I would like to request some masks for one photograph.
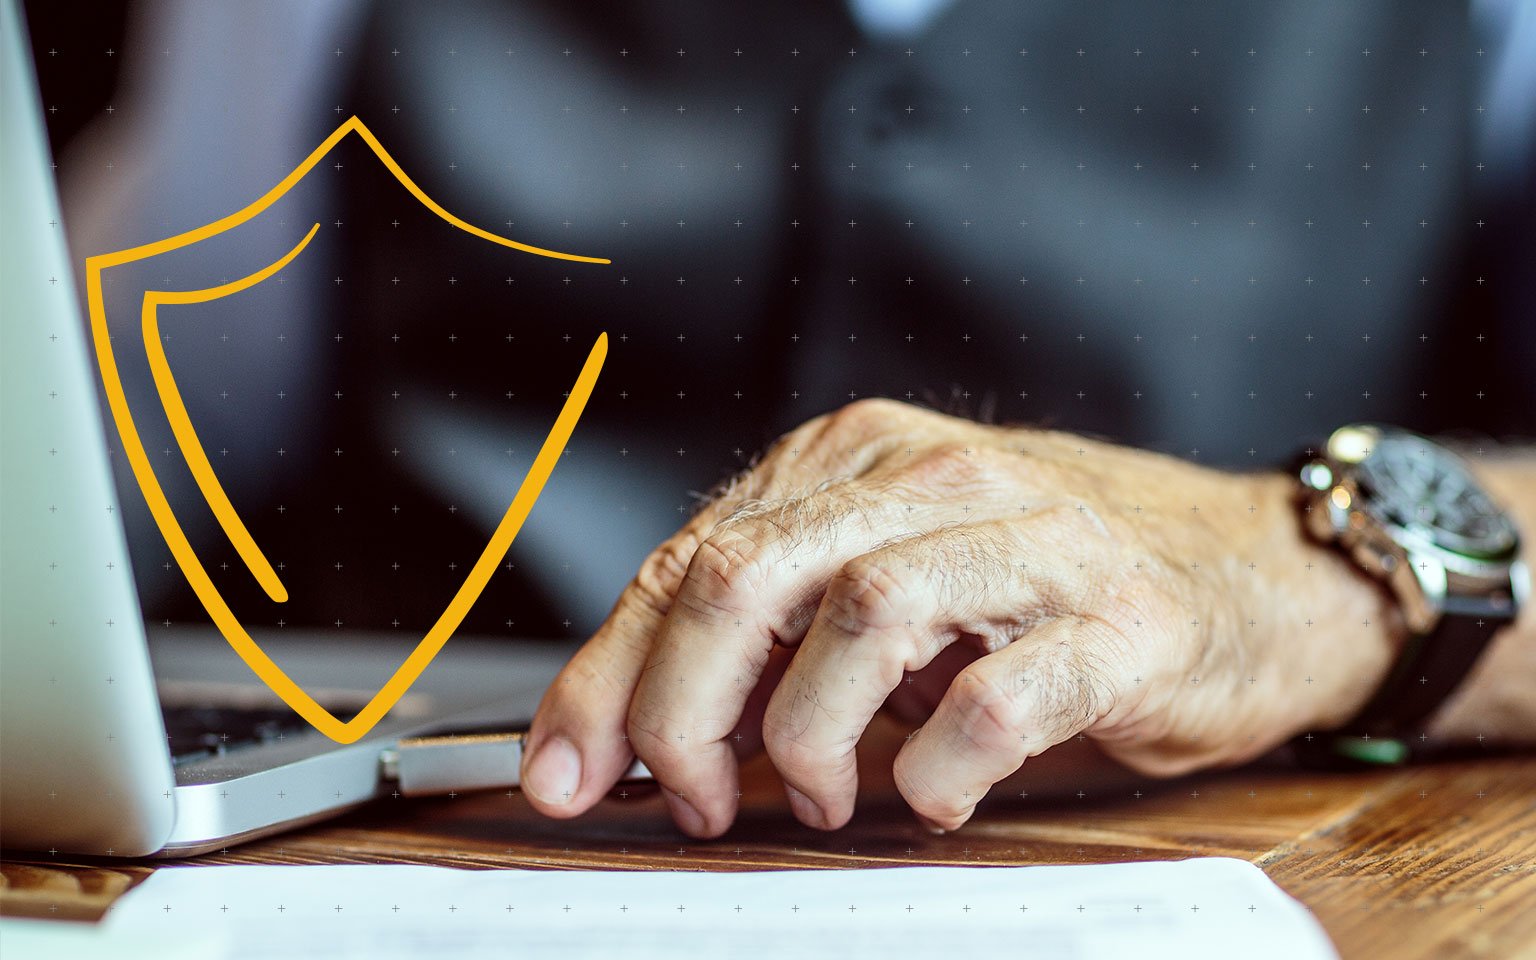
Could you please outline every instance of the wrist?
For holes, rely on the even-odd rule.
[[[1288,474],[1272,474],[1254,478],[1254,501],[1265,520],[1263,534],[1271,549],[1270,573],[1254,585],[1269,594],[1272,627],[1266,640],[1277,662],[1284,693],[1293,698],[1286,734],[1337,729],[1357,715],[1388,675],[1406,637],[1406,627],[1397,601],[1388,589],[1334,547],[1317,541],[1307,534],[1295,479]]]
[[[1456,743],[1477,742],[1536,743],[1536,698],[1530,693],[1536,686],[1536,602],[1527,599],[1516,621],[1496,634],[1467,678],[1433,717],[1428,731],[1434,739]],[[1536,536],[1536,459],[1527,455],[1523,459],[1491,460],[1470,457],[1479,480],[1511,515],[1525,538],[1525,554],[1529,565],[1531,537]]]

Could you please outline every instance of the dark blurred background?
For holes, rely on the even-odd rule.
[[[266,191],[345,118],[357,114],[428,194],[468,221],[527,243],[614,260],[598,267],[517,254],[454,230],[422,208],[350,137],[282,204],[221,241],[110,280],[108,313],[133,330],[142,289],[206,286],[264,267],[319,221],[321,236],[276,284],[167,320],[169,356],[220,477],[294,596],[282,609],[261,598],[211,522],[192,529],[202,548],[229,563],[218,583],[246,622],[424,629],[444,606],[500,517],[599,330],[613,348],[594,399],[538,508],[466,625],[473,631],[576,637],[591,629],[649,548],[684,520],[698,498],[784,429],[859,396],[889,395],[981,417],[1089,432],[1222,467],[1266,470],[1347,419],[1375,419],[1478,443],[1536,436],[1535,19],[1529,4],[849,2],[739,7],[690,2],[613,4],[583,12],[555,3],[26,3],[76,256],[153,240],[221,217]],[[203,617],[134,494],[124,497],[150,619],[183,622]],[[194,513],[198,494],[182,476],[172,501]]]

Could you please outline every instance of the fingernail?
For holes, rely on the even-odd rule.
[[[694,836],[702,836],[708,834],[708,825],[706,820],[690,802],[682,795],[663,788],[664,795],[674,819],[685,832]]]
[[[798,819],[808,825],[816,827],[824,827],[828,821],[820,807],[808,797],[794,788],[786,784],[785,788],[792,810]]]
[[[552,805],[563,805],[570,802],[578,791],[581,777],[581,757],[573,743],[564,737],[553,737],[539,745],[527,763],[522,786],[525,791],[540,801]]]

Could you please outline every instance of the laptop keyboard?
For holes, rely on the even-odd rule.
[[[173,763],[179,765],[223,755],[232,750],[280,741],[311,729],[303,719],[287,708],[162,705],[162,709]]]

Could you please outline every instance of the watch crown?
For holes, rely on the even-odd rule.
[[[1348,464],[1362,463],[1370,454],[1380,436],[1380,431],[1368,425],[1350,425],[1338,428],[1330,437],[1327,446],[1329,455],[1336,460]]]

